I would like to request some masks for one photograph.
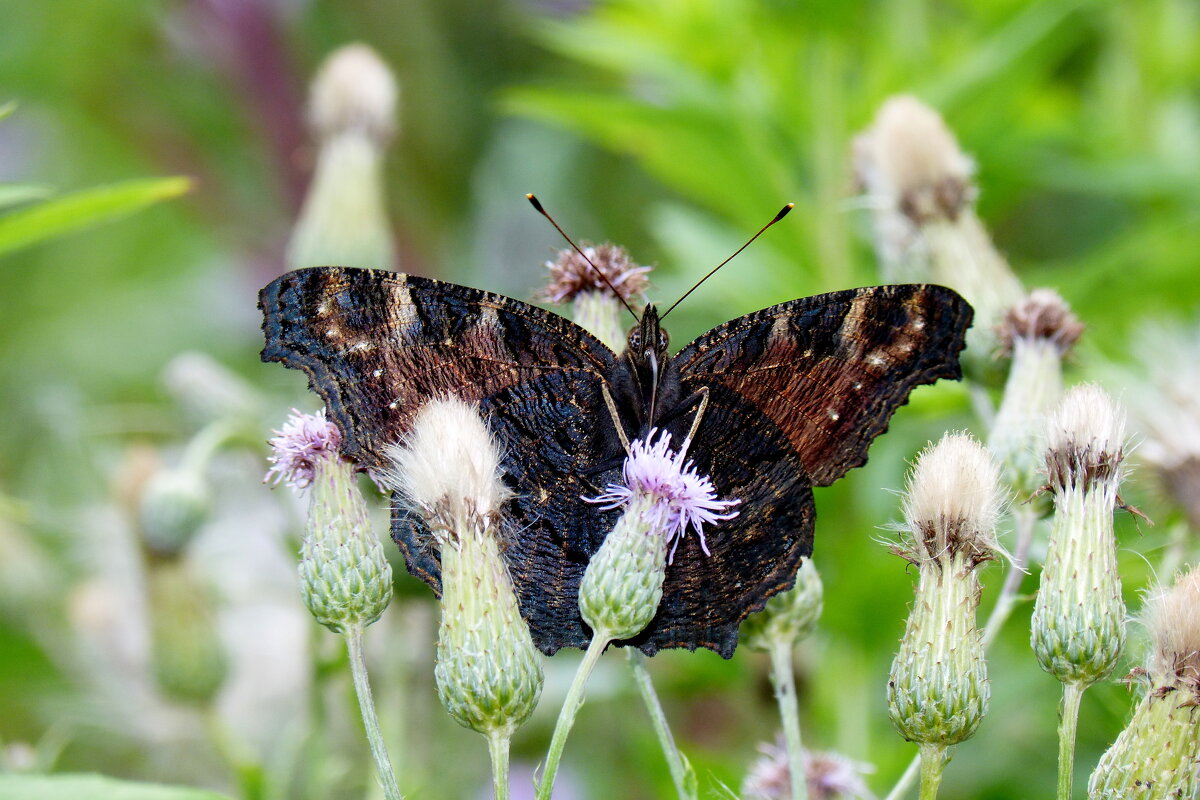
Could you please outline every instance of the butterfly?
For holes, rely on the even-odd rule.
[[[691,436],[688,454],[701,474],[710,476],[720,497],[740,499],[739,514],[707,531],[708,556],[693,536],[684,540],[668,568],[658,614],[640,635],[625,642],[650,654],[667,647],[709,648],[728,658],[735,651],[740,621],[793,583],[801,558],[812,553],[815,515],[812,488],[828,485],[867,460],[867,448],[917,385],[962,377],[958,359],[973,311],[955,291],[936,285],[875,286],[792,300],[725,322],[673,353],[654,305],[647,305],[620,355],[565,317],[509,297],[446,282],[380,270],[326,267],[296,270],[275,280],[259,293],[266,344],[261,358],[304,371],[342,433],[342,453],[369,470],[385,470],[389,445],[403,441],[424,401],[450,393],[477,405],[502,450],[503,478],[514,494],[505,512],[511,522],[503,550],[523,614],[538,647],[549,655],[563,647],[586,647],[591,636],[578,611],[578,588],[584,569],[620,513],[584,501],[620,479],[622,445],[653,427],[668,431],[676,443]],[[440,563],[422,521],[394,502],[392,532],[410,571],[440,592]]]

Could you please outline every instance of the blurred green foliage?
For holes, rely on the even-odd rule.
[[[282,270],[283,249],[313,157],[302,128],[304,83],[325,53],[346,41],[367,40],[394,67],[402,88],[400,134],[389,155],[387,182],[401,268],[528,297],[558,239],[520,196],[533,190],[575,237],[623,242],[642,263],[657,263],[655,298],[671,301],[789,200],[797,211],[698,291],[671,318],[676,343],[732,316],[800,295],[875,281],[874,254],[850,173],[849,142],[889,94],[911,91],[937,107],[978,163],[982,216],[1026,285],[1057,287],[1090,327],[1072,381],[1110,360],[1127,360],[1128,333],[1146,316],[1193,315],[1200,292],[1200,8],[1189,0],[891,0],[795,3],[779,0],[559,2],[188,0],[156,4],[0,1],[0,75],[19,110],[0,125],[0,340],[0,406],[0,561],[21,565],[29,580],[0,586],[0,743],[33,743],[38,767],[206,785],[245,796],[358,797],[370,781],[352,725],[335,717],[321,734],[271,765],[246,765],[235,746],[154,737],[96,700],[88,670],[68,666],[80,587],[108,567],[109,528],[133,528],[120,488],[145,447],[167,460],[198,426],[161,382],[163,369],[179,352],[200,349],[229,366],[269,398],[262,438],[289,405],[316,408],[299,375],[258,363],[257,289]],[[883,685],[911,596],[912,575],[875,540],[896,510],[906,460],[946,429],[975,426],[962,386],[920,390],[873,449],[870,464],[818,495],[817,561],[827,592],[821,632],[801,650],[801,697],[807,743],[875,763],[874,788],[883,795],[913,754],[886,720]],[[1057,683],[1038,669],[1028,646],[1028,606],[1021,607],[991,654],[992,712],[948,767],[943,798],[1048,797],[1053,786]],[[651,664],[677,735],[705,786],[739,786],[746,766],[777,727],[763,659],[745,651],[726,663],[710,653],[663,652]],[[469,797],[487,782],[483,744],[448,720],[434,702],[429,662],[399,655],[394,675],[376,669],[385,726],[409,746],[397,757],[402,786],[418,797]],[[617,658],[595,689],[569,744],[564,779],[595,797],[668,797],[670,778]],[[114,185],[146,199],[176,194],[184,184],[122,183],[140,175],[188,175],[189,195],[124,220],[36,245],[4,221],[47,212],[46,189]],[[1111,681],[1091,689],[1082,707],[1077,764],[1084,775],[1127,718],[1127,689]],[[1127,604],[1136,609],[1166,534],[1119,519]],[[224,465],[227,527],[269,525],[254,504],[259,463],[244,453]],[[561,686],[573,661],[553,659],[542,709],[514,743],[514,760],[541,759]],[[1137,476],[1127,497],[1163,523],[1176,513]],[[406,604],[428,614],[428,593],[401,576]],[[995,567],[984,573],[986,611],[1002,573]],[[325,652],[313,669],[318,678],[338,666]]]

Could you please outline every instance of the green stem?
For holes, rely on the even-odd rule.
[[[511,735],[511,731],[506,728],[489,732],[487,736],[492,767],[494,792],[494,800],[509,800],[509,755]]]
[[[575,717],[584,700],[584,690],[587,680],[603,652],[611,640],[606,631],[594,630],[592,639],[578,668],[560,711],[547,755],[544,773],[536,791],[536,800],[551,800],[553,787],[567,736],[574,722]]]
[[[1059,729],[1059,748],[1057,800],[1070,800],[1073,780],[1073,765],[1078,717],[1082,695],[1086,687],[1079,683],[1065,683],[1064,687],[1062,708]]]
[[[378,771],[385,797],[389,800],[402,800],[396,777],[384,742],[376,712],[366,668],[363,646],[363,638],[364,630],[362,625],[354,624],[345,629],[345,636],[353,681],[370,749]]]
[[[798,704],[795,687],[791,640],[785,637],[777,637],[772,641],[770,652],[772,682],[782,721],[792,787],[791,800],[807,800],[807,778],[804,763]]]
[[[944,769],[949,760],[948,750],[945,745],[933,744],[921,744],[920,749],[920,800],[935,800],[939,789]]]
[[[651,719],[652,724],[668,764],[669,769],[678,797],[682,800],[696,800],[695,783],[689,783],[688,778],[689,771],[672,735],[663,709],[656,693],[649,673],[644,663],[645,658],[635,647],[626,648],[628,661],[635,681]]]

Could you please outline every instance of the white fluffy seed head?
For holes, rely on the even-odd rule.
[[[1148,599],[1143,616],[1154,642],[1154,650],[1150,666],[1152,677],[1157,683],[1186,684],[1194,690],[1200,690],[1200,565],[1179,576],[1172,587],[1160,589]]]
[[[1118,482],[1120,477],[1120,466],[1125,454],[1126,430],[1126,416],[1124,410],[1097,384],[1082,384],[1069,390],[1049,420],[1046,459],[1048,477],[1052,488],[1059,489],[1076,486],[1089,490],[1099,482]]]
[[[903,505],[910,536],[899,552],[914,563],[926,563],[949,556],[962,555],[972,562],[982,562],[1001,550],[995,536],[995,528],[1005,502],[1001,486],[999,469],[986,448],[967,433],[946,433],[940,441],[927,447],[918,457],[907,482]]]
[[[429,401],[418,412],[407,440],[403,445],[393,445],[386,451],[392,467],[384,474],[385,484],[403,494],[427,519],[447,510],[471,515],[486,516],[497,512],[509,493],[501,479],[499,450],[477,408],[454,396]]]
[[[385,144],[394,132],[398,92],[397,84],[387,64],[369,47],[363,44],[351,44],[338,49],[327,57],[312,84],[310,99],[310,122],[319,137],[326,138],[350,130],[360,130],[381,145]]]
[[[896,206],[917,224],[933,218],[955,219],[961,210],[972,202],[974,191],[971,182],[974,166],[972,160],[963,153],[953,135],[937,112],[914,97],[903,94],[887,100],[880,108],[871,127],[854,141],[855,166],[858,179],[868,193]]]

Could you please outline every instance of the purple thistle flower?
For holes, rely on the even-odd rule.
[[[315,463],[322,458],[338,458],[341,439],[340,433],[336,426],[325,418],[325,411],[323,407],[317,414],[304,414],[293,408],[289,417],[280,430],[275,431],[276,436],[268,441],[273,451],[268,460],[272,465],[263,480],[278,485],[281,481],[296,490],[307,488],[313,482]]]
[[[633,441],[623,467],[624,485],[609,484],[599,497],[584,499],[588,502],[603,504],[601,509],[609,510],[629,505],[635,495],[649,495],[654,501],[652,531],[664,535],[671,545],[667,563],[672,563],[675,550],[689,527],[694,530],[706,555],[711,555],[705,539],[703,526],[736,517],[739,512],[727,510],[740,503],[740,499],[718,500],[710,477],[699,474],[691,461],[686,459],[686,450],[674,452],[669,448],[671,435],[653,428],[645,439]]]

